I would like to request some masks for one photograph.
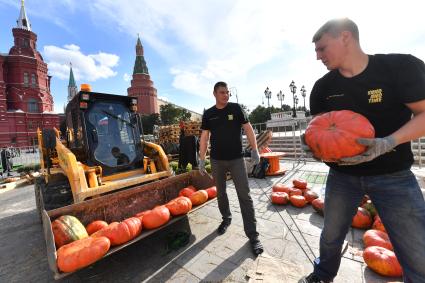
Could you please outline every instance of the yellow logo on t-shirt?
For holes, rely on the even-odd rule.
[[[229,115],[228,116],[228,120],[233,120],[233,115],[231,114]]]
[[[383,93],[382,89],[375,89],[373,90],[369,90],[368,93],[369,98],[368,100],[369,104],[374,103],[382,103]]]

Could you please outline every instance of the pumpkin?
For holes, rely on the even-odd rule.
[[[372,229],[379,230],[383,232],[387,232],[379,216],[377,214],[374,219],[375,219],[372,225]]]
[[[217,190],[216,186],[212,186],[212,187],[205,189],[206,190],[208,195],[208,199],[211,199],[216,197],[217,195]]]
[[[128,242],[131,238],[132,235],[126,223],[122,222],[112,222],[106,227],[98,231],[91,235],[91,237],[106,237],[110,240],[111,246],[114,246],[122,244]]]
[[[389,250],[382,247],[374,246],[370,246],[365,249],[363,253],[363,258],[368,267],[377,273],[384,276],[397,277],[402,276],[402,269],[398,261],[394,252]]]
[[[288,186],[281,183],[278,183],[276,184],[272,187],[272,191],[275,192],[284,192],[288,194],[289,194],[289,193],[291,189],[292,188]]]
[[[197,190],[194,186],[190,185],[189,186],[184,188],[180,190],[179,195],[180,196],[190,197],[191,194],[197,191]]]
[[[318,194],[315,192],[311,190],[307,190],[309,189],[305,190],[304,189],[303,195],[308,203],[310,203],[314,200],[318,198]]]
[[[372,218],[367,210],[361,207],[358,207],[358,210],[355,216],[353,217],[352,224],[351,226],[355,228],[364,229],[368,229],[372,224]]]
[[[142,221],[137,217],[131,217],[124,220],[123,221],[127,226],[129,230],[130,234],[130,240],[133,239],[139,235],[142,231]]]
[[[86,229],[89,235],[91,235],[101,229],[108,226],[108,223],[102,220],[97,220],[93,221],[86,226]]]
[[[324,200],[320,198],[319,198],[312,200],[311,204],[313,208],[319,215],[323,216],[324,214]]]
[[[165,205],[169,210],[170,211],[171,215],[175,216],[179,215],[186,214],[192,209],[192,203],[190,199],[186,197],[182,196],[181,196],[172,200]]]
[[[359,206],[363,206],[369,199],[370,201],[370,197],[368,195],[364,195],[361,202]]]
[[[287,204],[289,200],[288,194],[284,192],[272,192],[271,197],[271,202],[274,204]]]
[[[58,248],[64,245],[72,242],[76,240],[82,239],[88,237],[88,233],[83,225],[75,216],[65,215],[60,217],[52,222],[52,229],[56,246]]]
[[[110,247],[110,240],[106,237],[89,237],[77,240],[71,243],[65,245],[59,248],[57,252],[57,265],[59,270],[63,272],[73,272],[79,269],[87,266],[95,262],[104,256],[108,251]]]
[[[170,212],[168,208],[166,206],[162,205],[163,206],[158,206],[144,213],[142,220],[143,224],[143,227],[147,229],[154,229],[159,227],[163,225],[169,221],[170,217]]]
[[[393,250],[393,247],[391,243],[387,233],[377,230],[372,229],[367,231],[366,231],[363,236],[363,240],[365,247],[373,246],[377,246],[385,248],[389,250]]]
[[[290,188],[289,192],[289,196],[296,195],[302,196],[300,195],[304,194],[301,192],[303,191],[297,188]]]
[[[305,180],[299,179],[295,179],[291,182],[293,182],[294,187],[299,189],[303,190],[307,189],[307,182]]]
[[[367,200],[363,205],[360,206],[362,207],[369,211],[370,214],[373,219],[377,213],[377,211],[371,200]]]
[[[189,196],[191,197],[189,197],[191,201],[193,206],[199,205],[205,203],[208,199],[208,193],[204,190],[199,190],[194,193]]]
[[[375,135],[375,131],[372,125],[367,118],[360,114],[347,110],[341,110],[339,111],[333,111],[322,114],[315,117],[311,120],[305,132],[305,143],[309,146],[315,157],[330,162],[334,162],[346,157],[351,157],[363,153],[367,148],[355,141],[359,138],[373,138]]]
[[[305,196],[299,195],[293,195],[291,196],[290,197],[290,201],[293,206],[301,208],[305,206],[307,203],[307,202],[304,197]]]

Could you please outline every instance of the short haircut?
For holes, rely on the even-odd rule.
[[[323,25],[314,35],[312,41],[314,43],[315,43],[321,39],[321,38],[324,34],[328,34],[332,36],[332,37],[336,37],[343,31],[347,31],[351,32],[354,38],[358,41],[359,41],[359,31],[357,26],[356,23],[348,18],[341,18],[339,19],[334,19],[330,20]]]
[[[214,85],[214,92],[215,92],[217,91],[219,87],[223,87],[227,88],[227,83],[220,81],[218,82]]]

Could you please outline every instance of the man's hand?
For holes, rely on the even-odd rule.
[[[201,175],[205,175],[207,172],[205,168],[205,160],[200,159],[199,162],[199,164],[198,169]]]
[[[354,165],[370,161],[381,155],[386,153],[390,151],[397,145],[395,140],[392,136],[388,136],[384,138],[376,138],[372,139],[366,138],[360,138],[355,141],[360,144],[368,147],[364,153],[357,155],[353,157],[342,158],[338,163],[340,165]]]
[[[251,149],[251,163],[254,165],[256,165],[260,162],[260,158],[259,153],[257,149],[253,149],[252,151]]]
[[[305,134],[301,134],[300,138],[301,142],[301,148],[304,153],[305,157],[308,158],[312,158],[316,160],[317,161],[322,161],[319,158],[315,157],[309,146],[306,144],[305,139]]]

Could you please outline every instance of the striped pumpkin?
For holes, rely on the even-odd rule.
[[[82,239],[88,237],[88,233],[83,225],[76,217],[68,215],[64,215],[53,221],[52,225],[52,229],[56,246],[57,249],[64,245],[72,242],[76,240]]]

